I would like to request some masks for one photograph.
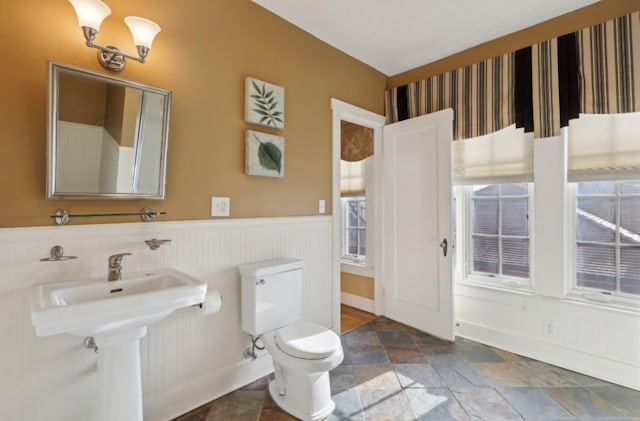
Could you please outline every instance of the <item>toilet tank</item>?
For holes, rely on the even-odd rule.
[[[241,314],[243,331],[254,336],[258,336],[269,331],[285,326],[300,319],[302,308],[302,276],[304,261],[299,259],[285,258],[248,264],[239,266],[239,270],[241,277]]]

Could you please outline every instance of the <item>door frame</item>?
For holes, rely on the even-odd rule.
[[[332,328],[339,335],[341,328],[340,313],[341,293],[340,266],[341,262],[342,238],[341,204],[340,197],[340,164],[341,142],[341,121],[347,121],[355,124],[373,129],[374,133],[374,172],[376,179],[373,205],[376,210],[373,225],[375,239],[374,280],[374,312],[379,315],[384,313],[382,294],[381,270],[382,258],[382,214],[381,210],[382,198],[382,188],[380,180],[382,165],[382,129],[386,122],[386,117],[336,99],[331,97],[332,123],[332,194],[331,198],[332,208],[332,293]]]

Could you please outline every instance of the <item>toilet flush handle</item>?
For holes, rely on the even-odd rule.
[[[263,285],[267,282],[264,279],[260,279],[260,280],[256,282],[256,285]]]

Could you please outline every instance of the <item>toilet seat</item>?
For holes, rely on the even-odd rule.
[[[293,357],[304,359],[314,360],[323,359],[330,356],[341,347],[340,338],[332,331],[323,326],[308,322],[298,321],[278,330],[275,336],[276,345],[285,353]]]

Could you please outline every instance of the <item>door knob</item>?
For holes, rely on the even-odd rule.
[[[447,256],[448,242],[446,238],[444,238],[439,245],[443,250],[443,254],[445,258]]]

